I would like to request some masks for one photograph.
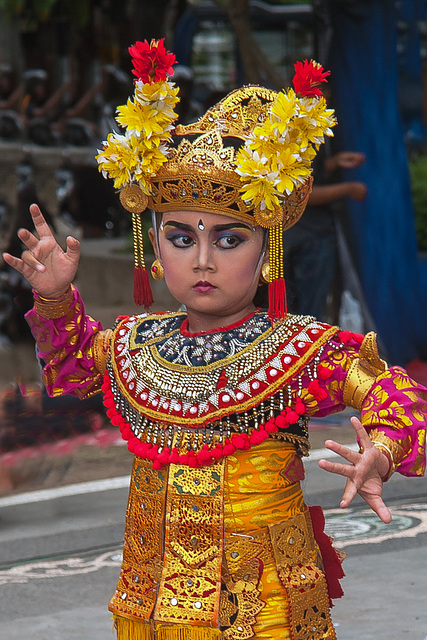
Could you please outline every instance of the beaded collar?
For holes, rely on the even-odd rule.
[[[297,412],[291,408],[291,397],[285,400],[285,387],[296,379],[306,365],[317,358],[326,343],[337,332],[337,328],[317,322],[312,317],[290,316],[272,328],[265,312],[257,312],[238,325],[206,334],[184,335],[181,329],[186,315],[182,313],[133,316],[120,319],[114,330],[109,362],[103,388],[107,413],[113,424],[120,427],[131,451],[142,457],[152,457],[155,466],[178,460],[196,466],[231,453],[237,448],[245,448],[261,442],[271,434],[278,436],[286,429],[286,438],[307,451],[308,443],[303,405],[299,402]]]

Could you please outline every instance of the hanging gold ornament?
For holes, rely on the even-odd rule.
[[[120,195],[120,200],[122,204],[125,209],[132,213],[142,213],[147,207],[148,201],[148,197],[137,184],[131,184],[126,186],[121,190]]]

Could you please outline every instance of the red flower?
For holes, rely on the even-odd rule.
[[[132,63],[135,68],[131,71],[139,80],[149,83],[166,80],[167,76],[174,73],[172,66],[176,61],[175,55],[165,50],[164,44],[164,39],[159,40],[151,40],[150,45],[146,39],[143,43],[139,41],[129,48],[129,52],[132,57]]]
[[[309,62],[306,59],[304,62],[298,61],[295,65],[295,75],[293,79],[293,83],[296,94],[301,97],[321,96],[322,94],[321,90],[317,87],[323,82],[327,82],[326,77],[330,75],[330,71],[325,71],[321,65],[313,60]]]

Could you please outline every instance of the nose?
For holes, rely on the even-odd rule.
[[[196,246],[197,250],[195,254],[194,267],[194,271],[208,271],[212,272],[216,270],[213,252],[213,247],[211,243],[207,238],[201,238]]]

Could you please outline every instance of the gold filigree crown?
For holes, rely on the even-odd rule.
[[[241,193],[242,181],[237,171],[236,154],[255,127],[263,123],[278,92],[256,86],[247,86],[234,91],[202,116],[197,122],[186,125],[178,125],[175,130],[175,142],[177,146],[169,149],[168,160],[156,173],[151,182],[152,192],[148,199],[148,206],[158,212],[181,210],[199,210],[226,215],[253,224],[270,227],[282,222],[284,230],[293,225],[303,213],[311,187],[310,178],[283,200],[280,207],[273,211],[256,207],[243,199]]]

